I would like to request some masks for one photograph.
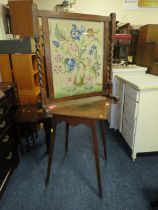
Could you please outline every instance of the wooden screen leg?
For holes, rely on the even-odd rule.
[[[104,155],[105,161],[107,159],[107,155],[106,142],[106,133],[104,123],[101,119],[100,122],[100,123],[102,135],[102,142],[104,150]]]
[[[98,184],[99,193],[99,197],[102,198],[102,187],[101,182],[100,167],[99,159],[98,150],[97,136],[96,131],[96,124],[95,121],[92,127],[92,136],[93,144],[93,148],[95,159],[96,169]]]
[[[65,143],[65,150],[67,154],[68,147],[68,143],[69,129],[69,125],[70,124],[66,123],[66,130]]]
[[[47,173],[46,180],[46,186],[48,184],[51,171],[51,167],[53,155],[55,141],[56,127],[56,125],[54,121],[53,124],[53,129],[51,129],[50,138],[49,154],[48,161]]]

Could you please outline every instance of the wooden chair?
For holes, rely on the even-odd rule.
[[[65,149],[67,153],[68,147],[69,125],[76,126],[80,124],[84,124],[92,129],[92,138],[93,150],[95,158],[96,171],[100,198],[102,198],[102,188],[100,170],[96,125],[96,122],[99,121],[101,126],[102,136],[102,142],[104,149],[104,157],[107,157],[106,149],[105,132],[104,122],[107,118],[108,112],[110,106],[111,100],[103,96],[108,85],[109,58],[110,44],[109,26],[115,24],[109,24],[111,20],[111,16],[107,17],[101,16],[72,13],[62,13],[43,11],[39,11],[39,15],[42,19],[45,51],[47,75],[49,91],[49,104],[44,106],[46,110],[53,115],[49,155],[46,182],[48,184],[50,176],[53,153],[55,141],[56,128],[59,122],[66,122]]]

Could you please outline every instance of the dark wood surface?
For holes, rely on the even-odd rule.
[[[108,112],[111,104],[111,100],[105,97],[101,96],[96,96],[94,97],[84,98],[66,101],[64,102],[57,102],[53,104],[56,106],[56,107],[49,111],[53,115],[55,115],[70,116],[83,118],[94,119],[103,120],[107,119]]]
[[[21,146],[22,154],[24,153],[23,144],[22,146],[21,140],[20,129],[23,129],[24,133],[24,136],[26,140],[27,150],[30,151],[30,146],[28,138],[28,132],[30,133],[31,137],[34,147],[35,147],[34,131],[38,123],[43,123],[45,132],[45,140],[47,152],[48,154],[48,150],[50,142],[50,136],[51,120],[52,116],[51,114],[46,112],[44,109],[40,109],[35,105],[27,105],[19,108],[17,110],[14,116],[14,120],[16,123],[16,127],[18,138],[19,143]]]
[[[107,20],[107,17],[110,22],[110,17],[108,16],[92,15],[88,14],[76,13],[63,12],[59,12],[44,10],[39,10],[38,15],[39,17],[43,17],[52,18],[52,17],[57,18],[79,20],[95,21],[103,22]]]
[[[19,159],[17,151],[17,141],[15,133],[15,129],[13,120],[13,116],[16,108],[15,85],[16,84],[11,83],[0,83],[0,90],[4,92],[5,96],[0,99],[0,129],[1,127],[0,136],[0,186],[0,196],[4,190],[6,186],[10,176],[19,162]]]
[[[39,34],[38,19],[37,10],[37,6],[31,1],[25,0],[21,1],[17,0],[9,0],[8,3],[9,7],[9,11],[11,19],[11,25],[12,33],[15,35],[20,35],[21,37],[30,36],[38,36]]]
[[[136,54],[136,64],[141,66],[148,67],[148,73],[150,73],[154,75],[158,75],[157,65],[156,65],[158,62],[158,24],[150,24],[140,27],[140,31],[138,39],[137,49]]]

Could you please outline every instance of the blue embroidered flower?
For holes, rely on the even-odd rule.
[[[74,23],[72,26],[72,29],[70,33],[72,38],[76,40],[80,40],[80,38],[85,31],[84,25],[83,27],[82,25],[80,29],[77,29],[77,27]]]
[[[92,45],[89,51],[90,56],[91,55],[94,55],[95,54],[97,50],[97,46],[96,45]]]
[[[55,47],[59,47],[60,44],[59,41],[53,41],[53,43]]]
[[[70,59],[71,58],[67,58],[66,61],[67,66],[69,71],[75,70],[74,69],[76,65],[76,62],[74,58]]]

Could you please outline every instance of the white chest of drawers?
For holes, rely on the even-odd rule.
[[[132,160],[136,159],[137,153],[158,151],[158,77],[150,75],[144,75],[139,76],[117,76],[117,93],[120,93],[121,99],[117,107],[117,125],[119,130],[122,134],[125,140],[131,149],[132,151]]]
[[[112,95],[116,96],[117,95],[121,94],[122,90],[120,93],[117,93],[118,89],[121,90],[116,86],[118,85],[116,81],[117,81],[115,76],[118,75],[118,76],[125,75],[139,75],[146,74],[144,73],[148,70],[147,69],[146,67],[142,67],[134,65],[123,66],[121,65],[113,65],[112,68],[112,80],[113,86],[112,91]],[[111,109],[109,113],[108,120],[110,125],[110,129],[111,128],[117,129],[118,127],[117,128],[117,123],[116,114],[117,108],[115,104],[112,104],[111,107]]]

